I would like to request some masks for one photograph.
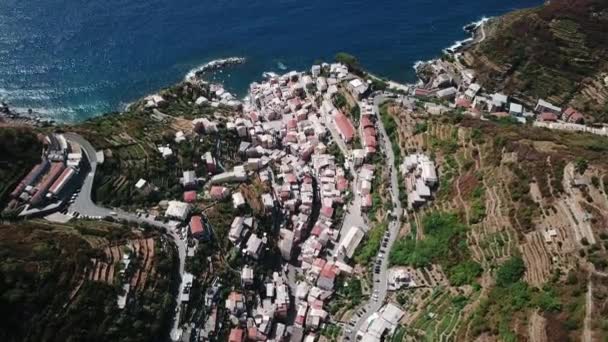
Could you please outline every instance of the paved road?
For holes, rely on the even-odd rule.
[[[388,243],[386,248],[380,248],[385,251],[381,262],[379,274],[373,273],[373,293],[378,295],[377,301],[372,298],[363,306],[364,312],[359,318],[355,316],[354,327],[347,327],[351,332],[346,334],[350,340],[355,341],[357,333],[372,314],[378,312],[382,305],[386,297],[388,284],[387,283],[388,253],[397,237],[401,224],[402,208],[399,198],[398,171],[394,163],[395,158],[393,149],[379,114],[379,105],[386,100],[381,96],[376,96],[373,101],[374,109],[378,117],[378,126],[381,137],[381,142],[387,157],[390,168],[390,183],[392,199],[394,209],[393,213],[397,218],[390,222],[388,227],[389,237]]]
[[[110,209],[96,205],[91,198],[93,183],[97,165],[97,160],[96,151],[90,143],[80,135],[72,133],[64,133],[65,138],[81,145],[89,164],[89,171],[84,180],[80,193],[76,198],[74,202],[68,209],[71,212],[77,212],[84,216],[105,218],[104,217],[111,216],[118,220],[125,220],[131,222],[135,222],[139,224],[146,223],[150,225],[163,230],[173,241],[177,247],[179,262],[179,270],[180,278],[183,278],[185,268],[186,250],[186,243],[170,225],[164,223],[150,218],[140,217],[136,215],[116,208]],[[174,321],[174,331],[178,330],[181,310],[181,294],[184,284],[180,282],[180,289],[177,295],[177,308]],[[85,164],[85,170],[87,169]]]

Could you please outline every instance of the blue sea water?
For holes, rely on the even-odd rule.
[[[243,96],[249,83],[260,78],[263,71],[277,71],[281,62],[290,70],[307,68],[317,59],[331,60],[336,52],[343,51],[356,55],[365,67],[375,73],[399,81],[414,81],[412,65],[417,61],[433,58],[455,41],[466,38],[462,26],[486,16],[495,16],[515,9],[540,5],[543,0],[288,0],[53,0],[0,0],[0,99],[21,110],[33,108],[35,112],[59,120],[79,120],[119,109],[127,103],[156,90],[181,80],[189,70],[216,58],[235,56],[247,57],[247,63],[225,71],[220,75],[227,88]]]

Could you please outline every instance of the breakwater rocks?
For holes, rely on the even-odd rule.
[[[191,81],[202,77],[203,74],[207,72],[214,71],[230,66],[235,65],[242,64],[247,60],[242,57],[228,57],[230,58],[218,59],[214,60],[190,70],[186,75],[185,78],[186,81]]]

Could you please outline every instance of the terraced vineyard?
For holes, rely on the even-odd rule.
[[[407,321],[408,337],[416,334],[428,341],[451,340],[538,339],[540,333],[560,340],[566,337],[576,339],[583,335],[608,336],[608,326],[585,326],[585,318],[603,310],[604,298],[593,298],[585,308],[584,298],[587,289],[577,295],[559,289],[570,280],[576,288],[586,288],[589,276],[601,277],[605,264],[599,260],[608,246],[605,222],[608,214],[608,200],[603,183],[608,166],[604,157],[608,140],[594,136],[558,133],[501,122],[486,122],[465,118],[455,113],[442,117],[428,117],[393,105],[390,111],[399,125],[401,149],[408,152],[424,151],[433,157],[438,165],[440,182],[435,200],[428,206],[410,214],[410,226],[414,227],[417,248],[427,248],[437,233],[429,232],[425,217],[439,213],[454,213],[466,227],[465,235],[449,243],[460,250],[458,264],[454,266],[454,256],[442,260],[441,253],[432,266],[437,270],[437,264],[450,265],[450,269],[442,268],[448,279],[445,286],[422,283],[418,289],[410,291],[404,305],[412,319]],[[451,273],[470,270],[464,247],[472,261],[478,263],[482,270],[473,281],[455,285]],[[521,258],[523,272],[507,283],[497,283],[496,279],[509,262]],[[579,296],[583,304],[583,312],[567,308],[576,305]],[[513,306],[501,304],[505,297],[518,304]],[[557,331],[553,327],[566,325],[570,328]],[[427,128],[422,131],[414,129],[422,125]],[[422,275],[413,275],[414,279],[423,279]],[[591,289],[600,283],[591,281]],[[405,246],[398,241],[395,248]]]
[[[4,319],[0,325],[0,335],[3,341],[131,340],[163,340],[168,335],[176,288],[178,280],[173,272],[176,258],[172,249],[155,233],[134,233],[121,225],[95,221],[83,221],[75,225],[50,224],[43,221],[29,221],[23,223],[8,225],[0,225],[0,252],[2,256],[0,286],[3,294],[0,298],[0,307]],[[120,310],[117,305],[117,298],[121,292],[123,282],[131,285],[125,308]],[[131,254],[129,267],[123,270],[121,260],[128,244]]]

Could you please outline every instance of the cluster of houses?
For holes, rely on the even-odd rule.
[[[417,208],[423,205],[432,198],[432,191],[436,186],[438,182],[438,178],[434,162],[426,155],[421,153],[416,153],[405,156],[403,164],[400,166],[400,170],[404,178],[406,191],[408,202],[408,206],[411,210]]]
[[[74,190],[69,186],[74,180],[79,171],[82,158],[82,147],[73,141],[68,141],[63,134],[49,134],[41,138],[44,144],[44,151],[42,155],[41,162],[34,166],[18,184],[10,194],[10,200],[8,208],[16,208],[25,205],[25,210],[20,214],[28,214],[34,212],[49,210],[56,210],[60,204],[66,201],[70,191]]]
[[[284,219],[279,224],[278,249],[284,261],[300,263],[300,267],[274,274],[271,279],[264,280],[265,296],[251,289],[260,287],[260,280],[253,275],[255,267],[269,250],[269,237],[259,231],[255,216],[242,214],[233,218],[228,234],[229,241],[245,258],[247,264],[241,271],[242,290],[233,290],[226,302],[226,309],[231,315],[230,341],[283,341],[287,335],[293,341],[314,341],[328,319],[326,303],[334,293],[338,276],[352,274],[352,267],[343,261],[350,259],[366,233],[363,227],[353,227],[340,242],[337,209],[344,204],[349,193],[355,189],[362,197],[361,210],[369,209],[372,204],[371,190],[375,169],[369,162],[378,149],[376,119],[372,104],[365,98],[369,91],[368,83],[349,73],[346,65],[336,64],[314,65],[308,73],[292,72],[282,75],[267,73],[264,82],[251,84],[248,96],[242,104],[242,115],[223,119],[227,130],[234,131],[239,139],[237,165],[228,170],[221,167],[210,152],[200,157],[207,173],[199,178],[194,170],[184,171],[181,181],[184,191],[182,200],[166,201],[163,206],[166,217],[188,224],[189,236],[197,240],[206,240],[212,236],[205,215],[191,215],[193,205],[202,198],[218,201],[231,199],[235,210],[246,206],[251,198],[243,194],[236,185],[253,180],[266,184],[259,195],[266,215],[280,213]],[[358,129],[350,117],[334,106],[333,99],[338,92],[346,92],[359,105]],[[217,133],[218,123],[211,118],[193,119],[193,132],[203,135]],[[343,166],[337,162],[337,156],[328,151],[330,144],[338,144],[352,147],[352,152]],[[212,335],[216,325],[209,323],[198,336],[202,340]],[[286,325],[286,311],[289,306],[296,308],[293,324]],[[173,154],[169,146],[158,146],[159,153],[167,158]],[[183,133],[177,132],[176,143],[187,139]],[[218,306],[211,304],[208,311],[217,315]],[[221,90],[212,87],[215,97],[221,97]],[[348,171],[356,171],[354,182]],[[297,277],[286,277],[289,272],[297,273]],[[337,256],[332,252],[337,244]],[[139,186],[147,186],[144,179]]]
[[[275,271],[270,279],[266,280],[263,285],[263,291],[254,295],[248,295],[244,293],[235,291],[230,293],[225,303],[225,307],[230,316],[230,320],[233,327],[230,331],[228,340],[232,342],[255,341],[284,341],[288,334],[287,324],[283,323],[286,319],[291,302],[287,280],[284,276]],[[253,267],[245,266],[240,274],[243,289],[251,289],[255,283]]]
[[[296,316],[292,326],[287,327],[292,341],[315,340],[329,316],[324,304],[332,296],[339,274],[351,274],[352,267],[332,256],[328,247],[339,242],[335,213],[337,207],[344,205],[345,197],[351,189],[351,182],[344,165],[337,165],[336,156],[328,153],[331,129],[335,129],[344,144],[352,144],[358,134],[351,119],[333,105],[332,96],[338,92],[340,87],[346,88],[359,103],[361,115],[359,134],[362,138],[362,146],[354,158],[354,166],[362,166],[361,186],[364,193],[369,194],[374,168],[363,163],[376,152],[377,146],[372,106],[361,98],[368,92],[367,83],[349,74],[347,68],[340,64],[312,66],[310,73],[291,72],[281,75],[268,73],[265,82],[251,84],[248,100],[243,107],[243,115],[226,126],[236,129],[242,141],[238,153],[245,161],[241,178],[237,180],[238,168],[225,175],[216,175],[210,180],[214,187],[229,181],[241,181],[247,173],[257,173],[260,179],[271,184],[271,193],[261,194],[264,206],[280,208],[286,220],[280,223],[278,247],[284,261],[296,261],[302,266],[292,271],[299,273],[298,281],[287,286],[295,300]],[[256,230],[252,218],[236,217],[231,227],[229,237],[234,244],[242,241],[244,253],[256,259],[266,238],[251,234],[246,242],[242,240],[244,232]],[[260,336],[280,340],[278,332],[282,332],[285,328],[280,324],[269,330],[265,324],[268,320],[255,318],[255,324],[239,324],[230,332],[231,341],[254,340]],[[350,258],[363,236],[356,234],[342,249]],[[274,289],[285,283],[274,283]],[[251,274],[247,267],[242,274]],[[267,336],[268,331],[275,331]]]
[[[419,97],[432,97],[451,102],[450,108],[441,105],[429,104],[426,109],[432,114],[440,114],[447,111],[451,108],[460,108],[474,115],[478,116],[485,112],[493,116],[501,118],[506,117],[511,117],[523,123],[529,118],[541,122],[557,122],[569,124],[582,125],[585,120],[585,115],[571,106],[565,109],[539,98],[534,108],[527,108],[521,103],[503,93],[485,93],[481,85],[475,82],[476,76],[474,71],[470,69],[455,68],[454,65],[441,60],[428,62],[427,66],[432,70],[433,76],[424,86],[412,89],[412,95]]]

